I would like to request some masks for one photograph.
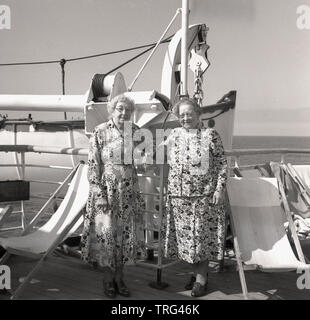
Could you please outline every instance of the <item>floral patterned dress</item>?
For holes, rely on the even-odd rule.
[[[225,209],[223,204],[212,205],[213,192],[222,190],[225,186],[227,179],[227,161],[224,155],[224,149],[219,135],[215,129],[203,127],[202,122],[198,129],[188,131],[183,128],[174,128],[164,143],[167,147],[169,168],[167,204],[161,230],[164,241],[163,249],[165,256],[169,258],[176,258],[191,263],[197,263],[207,259],[212,260],[220,259],[223,252],[223,246],[225,230]]]
[[[100,266],[109,266],[112,270],[123,265],[127,262],[134,262],[138,254],[144,255],[143,216],[144,201],[142,197],[139,193],[139,188],[137,175],[133,162],[130,164],[125,164],[124,159],[124,137],[111,120],[96,127],[90,139],[90,147],[88,161],[89,169],[88,174],[88,178],[90,185],[90,190],[86,208],[86,213],[84,219],[84,227],[81,241],[82,259],[90,263],[96,263]],[[139,128],[132,123],[132,134]],[[107,208],[99,206],[107,202]]]

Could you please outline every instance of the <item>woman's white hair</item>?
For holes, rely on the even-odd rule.
[[[116,96],[110,101],[109,101],[107,105],[107,109],[110,115],[114,112],[115,108],[119,101],[120,102],[125,102],[130,108],[131,112],[133,112],[135,108],[135,101],[131,98],[125,95],[125,94],[121,94],[117,96]]]
[[[180,100],[173,106],[172,111],[178,118],[179,116],[179,110],[180,106],[186,104],[191,105],[194,109],[194,110],[198,115],[199,117],[201,114],[201,109],[197,102],[194,99],[190,98],[184,98]]]

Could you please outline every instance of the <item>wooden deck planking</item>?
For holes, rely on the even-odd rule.
[[[55,300],[64,299],[77,300],[81,299],[85,300],[108,299],[103,295],[102,282],[102,274],[77,259],[69,257],[65,258],[51,257],[35,277],[38,283],[29,284],[19,299],[40,299]],[[118,299],[149,300],[194,300],[190,295],[190,291],[185,291],[184,286],[189,276],[190,270],[186,264],[180,263],[163,270],[163,281],[170,284],[165,290],[159,290],[149,287],[149,282],[156,280],[156,270],[143,266],[126,266],[125,271],[126,282],[132,293],[132,297],[128,298],[118,297]],[[309,300],[310,296],[309,290],[299,290],[296,285],[296,280],[299,275],[294,272],[274,273],[265,273],[257,271],[246,271],[245,274],[251,299],[263,300],[268,299],[296,299]],[[243,299],[238,273],[231,270],[219,273],[212,270],[209,274],[209,282],[207,295],[198,299],[205,300],[236,300]],[[12,257],[7,264],[11,266],[13,290],[17,287],[18,279],[25,276],[28,271],[33,267],[34,263],[21,257]],[[0,295],[0,299],[7,298]],[[55,289],[59,291],[50,291]]]
[[[41,282],[28,285],[20,299],[50,299],[48,300],[69,299],[75,300],[82,299],[107,299],[103,293],[102,284],[103,274],[75,258],[69,257],[62,258],[51,257],[35,277]],[[170,285],[163,290],[157,290],[149,287],[149,283],[156,280],[156,269],[145,266],[126,266],[125,271],[125,279],[132,293],[132,297],[127,299],[146,300],[160,299],[183,300],[195,300],[190,295],[190,291],[185,291],[184,286],[188,279],[191,271],[188,265],[184,263],[178,263],[162,270],[162,280]],[[299,290],[296,285],[296,280],[299,275],[295,272],[273,273],[265,273],[258,271],[246,271],[245,274],[250,298],[261,300],[269,299],[300,300],[310,300],[310,290]],[[229,268],[224,272],[219,273],[213,268],[209,274],[209,282],[207,295],[198,299],[207,300],[228,300],[243,299],[238,272]],[[34,265],[33,261],[20,257],[14,257],[6,263],[11,266],[13,290],[17,287],[19,278],[26,275]],[[41,199],[27,204],[32,216],[41,206]],[[310,257],[310,242],[306,248],[307,241],[303,247],[306,256]],[[235,265],[234,260],[227,260],[227,265]],[[0,295],[0,300],[8,297]],[[50,291],[56,288],[60,291]],[[126,299],[121,297],[117,299]]]

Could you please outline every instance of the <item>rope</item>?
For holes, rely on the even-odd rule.
[[[144,54],[149,51],[153,49],[153,47],[151,47],[147,49],[130,59],[126,61],[120,65],[112,69],[105,74],[107,75],[117,70],[127,64],[131,62]]]
[[[173,34],[160,42],[159,44],[155,43],[133,47],[99,54],[91,55],[75,58],[56,60],[43,61],[27,62],[5,63],[1,63],[0,66],[11,66],[32,65],[51,64],[55,63],[59,63],[61,68],[62,93],[65,96],[65,63],[69,62],[88,59],[109,55],[135,50],[143,48],[150,47],[132,58],[126,61],[120,65],[112,69],[105,74],[95,74],[93,81],[92,87],[95,99],[96,98],[104,95],[102,84],[105,76],[117,70],[127,64],[136,59],[147,52],[151,50],[157,45],[164,43],[170,42],[171,38],[175,35]],[[68,113],[64,112],[64,119],[67,120],[67,114]]]
[[[149,51],[151,51],[156,45],[156,43],[154,43],[151,47],[147,49],[130,59],[126,61],[122,64],[114,68],[106,73],[106,75],[107,75],[117,70],[127,64],[141,56]],[[170,42],[171,38],[175,35],[174,34],[170,36],[162,41],[161,42],[160,44],[168,42]]]
[[[66,59],[66,62],[69,62],[81,60],[94,58],[102,56],[110,55],[125,52],[131,51],[143,48],[149,47],[153,47],[157,43],[153,43],[151,44],[143,45],[124,49],[103,53],[92,55],[85,56],[74,58],[70,58]],[[30,65],[51,64],[56,63],[60,63],[61,60],[46,60],[48,61],[44,61],[24,62],[4,63],[0,63],[0,67],[3,66],[11,66]],[[171,36],[162,41],[161,43],[164,43],[169,42],[173,35],[171,35]]]

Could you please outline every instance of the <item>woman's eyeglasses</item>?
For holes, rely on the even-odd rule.
[[[131,113],[131,109],[127,108],[119,107],[117,107],[114,109],[120,113],[125,113],[126,114]]]

